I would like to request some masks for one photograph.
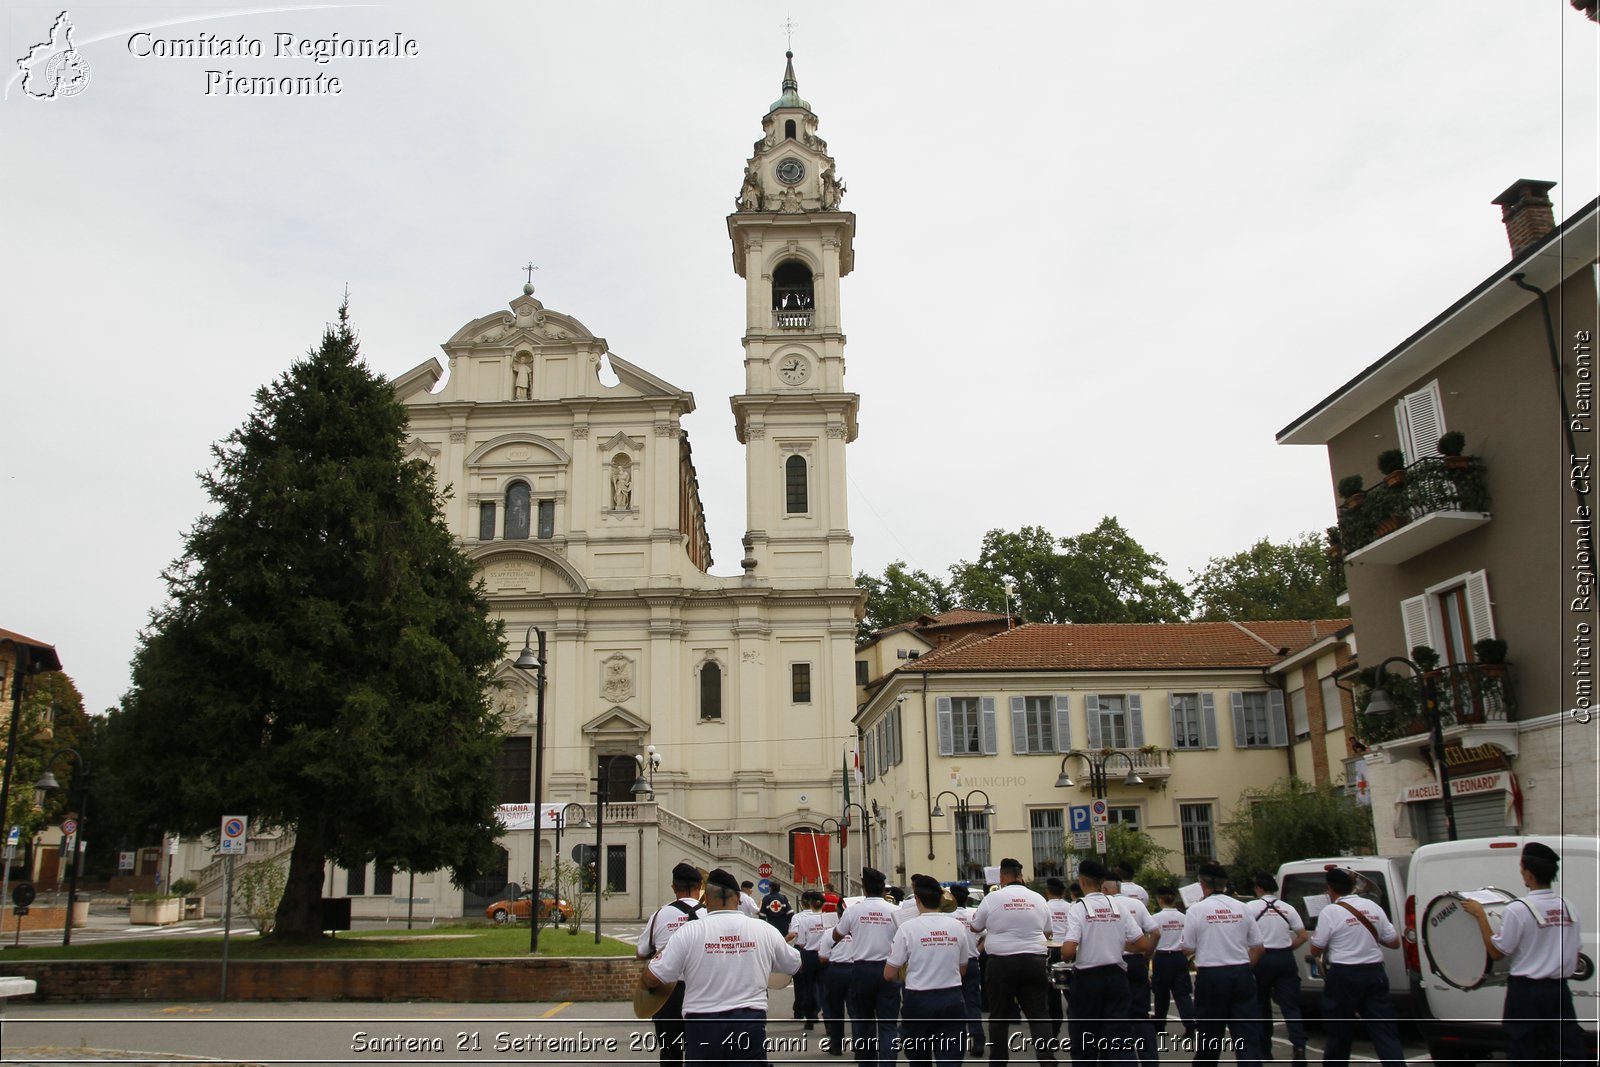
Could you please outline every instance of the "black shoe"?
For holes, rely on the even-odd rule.
[[[803,1029],[809,1031],[814,1029],[816,1025],[816,1019],[805,1019]]]
[[[1293,1049],[1292,1056],[1292,1062],[1298,1064],[1303,1064],[1307,1062],[1305,1047],[1298,1047]]]

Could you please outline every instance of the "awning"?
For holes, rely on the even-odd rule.
[[[1520,827],[1523,823],[1522,812],[1522,794],[1513,771],[1506,770],[1493,772],[1450,777],[1451,798],[1498,792],[1505,793],[1507,824]],[[1437,779],[1404,787],[1396,802],[1398,813],[1402,804],[1434,802],[1442,800],[1442,791]]]

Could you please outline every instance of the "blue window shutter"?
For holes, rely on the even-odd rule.
[[[1217,749],[1219,745],[1214,694],[1210,692],[1203,692],[1201,696],[1202,728],[1202,747],[1209,749]]]
[[[875,739],[876,729],[864,733],[864,751],[863,755],[864,775],[864,780],[869,783],[875,780],[876,776],[875,745]]]
[[[1289,742],[1283,693],[1276,688],[1268,693],[1269,707],[1269,741],[1272,747],[1287,747]]]
[[[1136,748],[1144,746],[1144,732],[1142,718],[1142,699],[1140,695],[1130,694],[1128,698],[1129,719],[1130,723],[1129,732],[1129,740],[1132,747]]]
[[[1168,696],[1169,712],[1169,727],[1174,749],[1186,745],[1186,735],[1181,729],[1178,717],[1178,697],[1176,693],[1169,692]]]
[[[1097,693],[1085,694],[1084,703],[1087,735],[1087,746],[1090,751],[1098,750],[1101,746],[1101,735],[1099,715],[1099,698]]]
[[[902,722],[900,708],[898,704],[891,709],[889,721],[890,725],[889,732],[891,753],[892,753],[891,765],[897,765],[901,762],[902,754]]]
[[[1236,749],[1246,747],[1246,732],[1244,720],[1244,705],[1243,692],[1233,691],[1230,695],[1233,723],[1234,741]]]
[[[982,730],[981,728],[983,755],[997,755],[997,735],[996,706],[994,697],[981,697]]]
[[[1070,711],[1070,697],[1064,693],[1054,696],[1055,731],[1056,749],[1057,753],[1065,753],[1071,750]]]
[[[943,756],[950,756],[954,754],[953,727],[952,721],[951,698],[947,696],[938,696],[936,700],[936,708],[939,754]]]
[[[1020,696],[1010,696],[1011,722],[1013,734],[1013,749],[1015,754],[1025,754],[1029,753],[1025,704],[1025,699]]]

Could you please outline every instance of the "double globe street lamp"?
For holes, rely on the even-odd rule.
[[[525,639],[525,646],[514,662],[516,669],[533,672],[536,696],[536,707],[533,740],[533,805],[535,815],[533,837],[532,878],[535,899],[531,913],[530,953],[538,953],[539,932],[542,925],[538,917],[538,906],[541,896],[541,825],[543,810],[543,773],[546,676],[546,635],[544,631],[529,625]],[[533,646],[533,639],[537,634],[537,652]]]
[[[75,902],[81,864],[83,834],[86,823],[86,814],[90,768],[87,760],[76,750],[69,747],[52,754],[45,762],[45,768],[34,787],[35,805],[42,808],[49,792],[61,787],[50,767],[61,757],[70,756],[77,764],[79,772],[74,782],[79,798],[75,826],[63,835],[63,852],[69,865],[69,882],[66,920],[63,933],[63,947],[70,946]]]
[[[981,815],[986,819],[995,814],[995,809],[987,793],[981,789],[972,789],[964,798],[949,790],[942,791],[934,798],[934,805],[929,813],[930,819],[943,817],[945,813],[941,805],[942,798],[949,795],[955,803],[955,812],[957,820],[957,880],[965,880],[972,860],[971,835],[974,829],[972,823],[974,815]],[[983,800],[981,807],[972,802],[975,796],[981,796]]]

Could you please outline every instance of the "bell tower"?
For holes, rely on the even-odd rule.
[[[738,440],[745,445],[747,462],[747,527],[743,565],[746,574],[779,587],[851,586],[853,580],[847,512],[846,445],[857,437],[858,395],[845,391],[839,281],[853,269],[854,214],[838,207],[845,191],[809,103],[800,97],[790,51],[779,97],[762,121],[763,137],[756,141],[728,225],[735,271],[746,282],[745,392],[731,398]]]

